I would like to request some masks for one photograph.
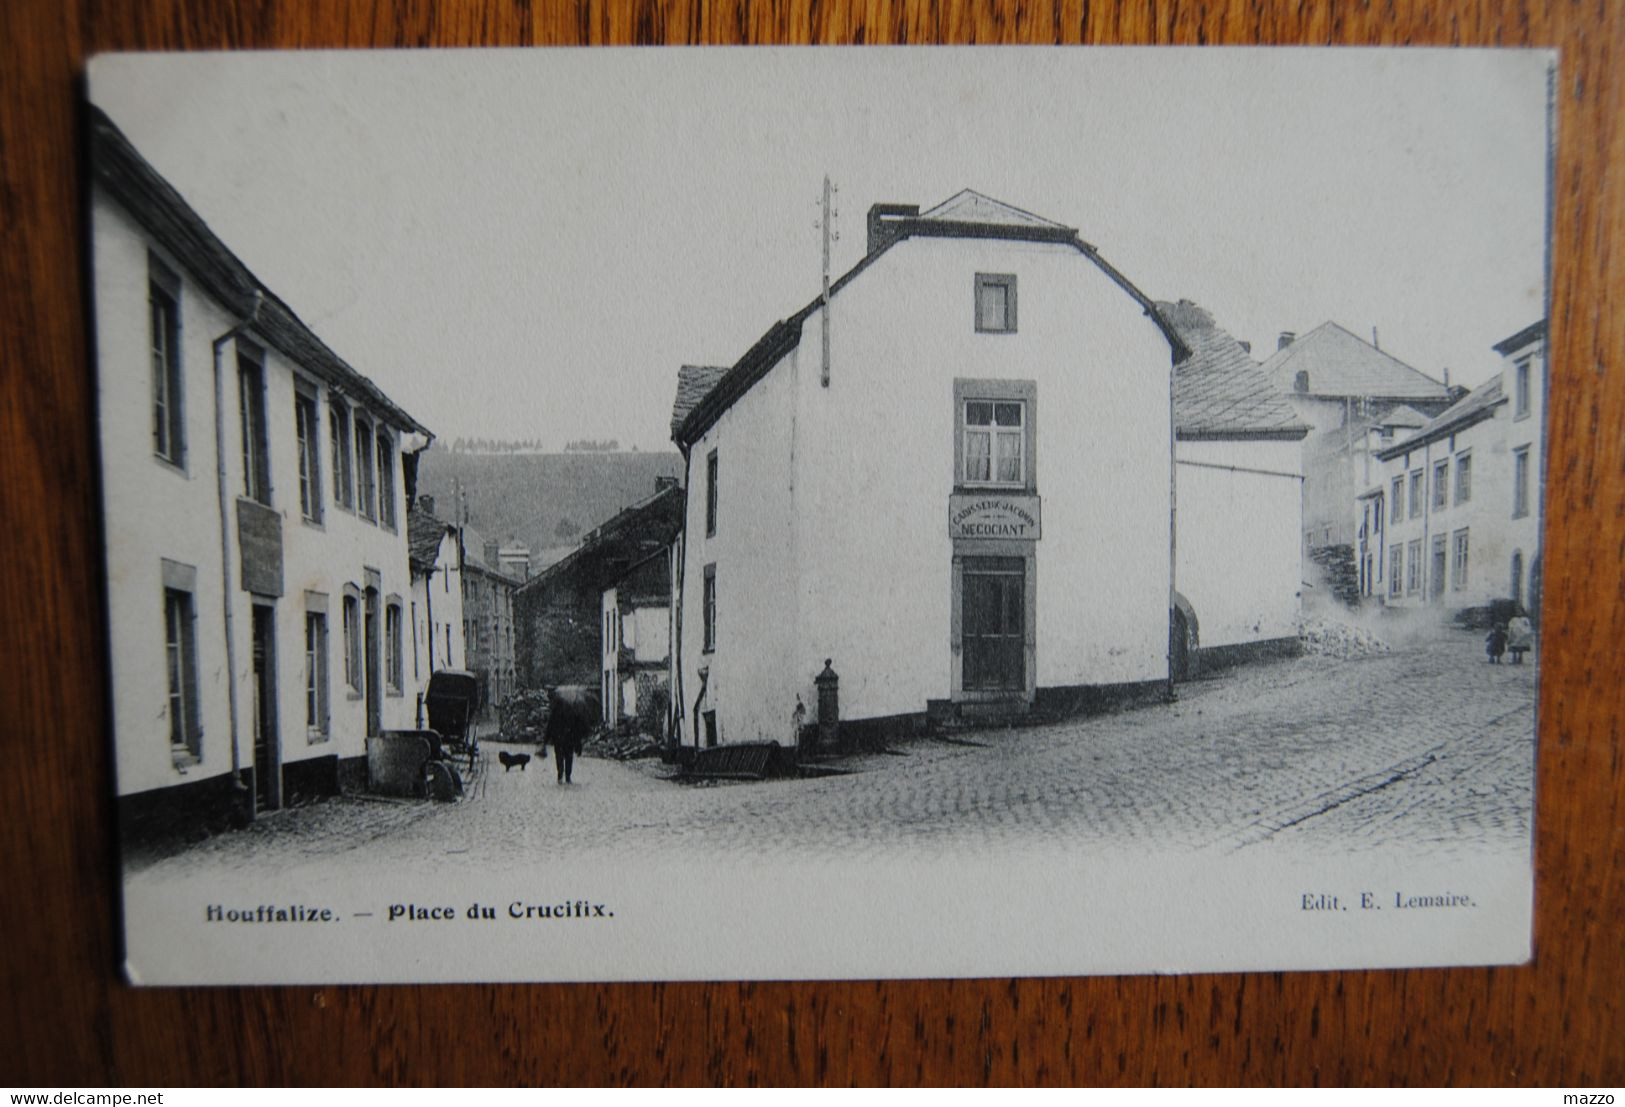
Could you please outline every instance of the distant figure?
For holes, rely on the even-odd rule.
[[[1504,625],[1496,624],[1487,635],[1485,641],[1485,647],[1489,663],[1498,665],[1507,647],[1508,635],[1507,629]]]
[[[585,740],[597,726],[600,718],[599,698],[595,690],[583,685],[563,685],[549,691],[549,712],[543,741],[552,746],[559,784],[572,782],[573,759],[581,750]]]
[[[1512,664],[1522,664],[1524,653],[1533,648],[1534,627],[1528,616],[1520,610],[1509,622],[1507,629],[1507,648],[1512,654]]]

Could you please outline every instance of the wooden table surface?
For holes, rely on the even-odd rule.
[[[783,4],[383,0],[6,1],[0,4],[0,452],[0,663],[8,791],[0,839],[6,881],[0,897],[0,1083],[67,1085],[326,1083],[639,1083],[1542,1084],[1572,1088],[1625,1082],[1625,994],[1620,631],[1625,628],[1625,317],[1619,300],[1625,265],[1609,265],[1625,225],[1621,58],[1625,5],[1615,0],[1381,0],[1321,4],[1291,0],[1073,0],[983,8],[956,0],[787,0]],[[99,571],[99,531],[76,98],[86,56],[108,50],[668,42],[932,42],[1526,45],[1561,47],[1551,360],[1551,441],[1537,822],[1536,963],[1522,968],[939,982],[131,990],[120,981]]]

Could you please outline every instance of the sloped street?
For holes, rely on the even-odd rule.
[[[131,878],[145,882],[249,870],[265,876],[358,866],[433,870],[440,865],[494,866],[603,849],[657,856],[663,851],[769,860],[815,853],[854,858],[904,850],[996,851],[1042,842],[1098,851],[1231,853],[1279,847],[1334,853],[1395,848],[1447,856],[1459,848],[1517,851],[1530,835],[1535,668],[1486,665],[1476,634],[1438,628],[1389,653],[1355,660],[1313,656],[1254,664],[1182,686],[1179,701],[1039,727],[987,730],[912,742],[847,761],[842,776],[742,784],[683,784],[660,763],[582,759],[573,786],[557,786],[548,762],[503,772],[492,747],[466,798],[453,806],[347,798],[273,816],[244,831],[219,836],[176,856],[132,864]]]

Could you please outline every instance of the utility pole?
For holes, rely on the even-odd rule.
[[[834,235],[832,224],[832,194],[835,190],[827,173],[823,178],[821,227],[822,231],[822,275],[821,322],[822,342],[821,385],[827,389],[830,382],[830,299],[831,246]]]

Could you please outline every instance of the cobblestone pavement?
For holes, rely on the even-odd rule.
[[[873,856],[908,848],[989,851],[1040,843],[1101,851],[1234,853],[1280,845],[1331,852],[1398,848],[1446,856],[1459,849],[1518,849],[1531,835],[1535,666],[1489,666],[1474,635],[1440,628],[1389,654],[1351,661],[1306,657],[1255,664],[1181,687],[1180,701],[1035,727],[984,730],[902,744],[890,752],[851,759],[848,774],[814,779],[703,786],[673,783],[660,763],[578,760],[575,785],[556,786],[551,765],[535,758],[526,770],[501,771],[492,745],[466,799],[452,806],[347,798],[277,815],[176,856],[131,867],[178,876],[203,870],[264,873],[329,866],[500,866],[601,848],[651,855],[667,850],[767,859],[792,856]]]

